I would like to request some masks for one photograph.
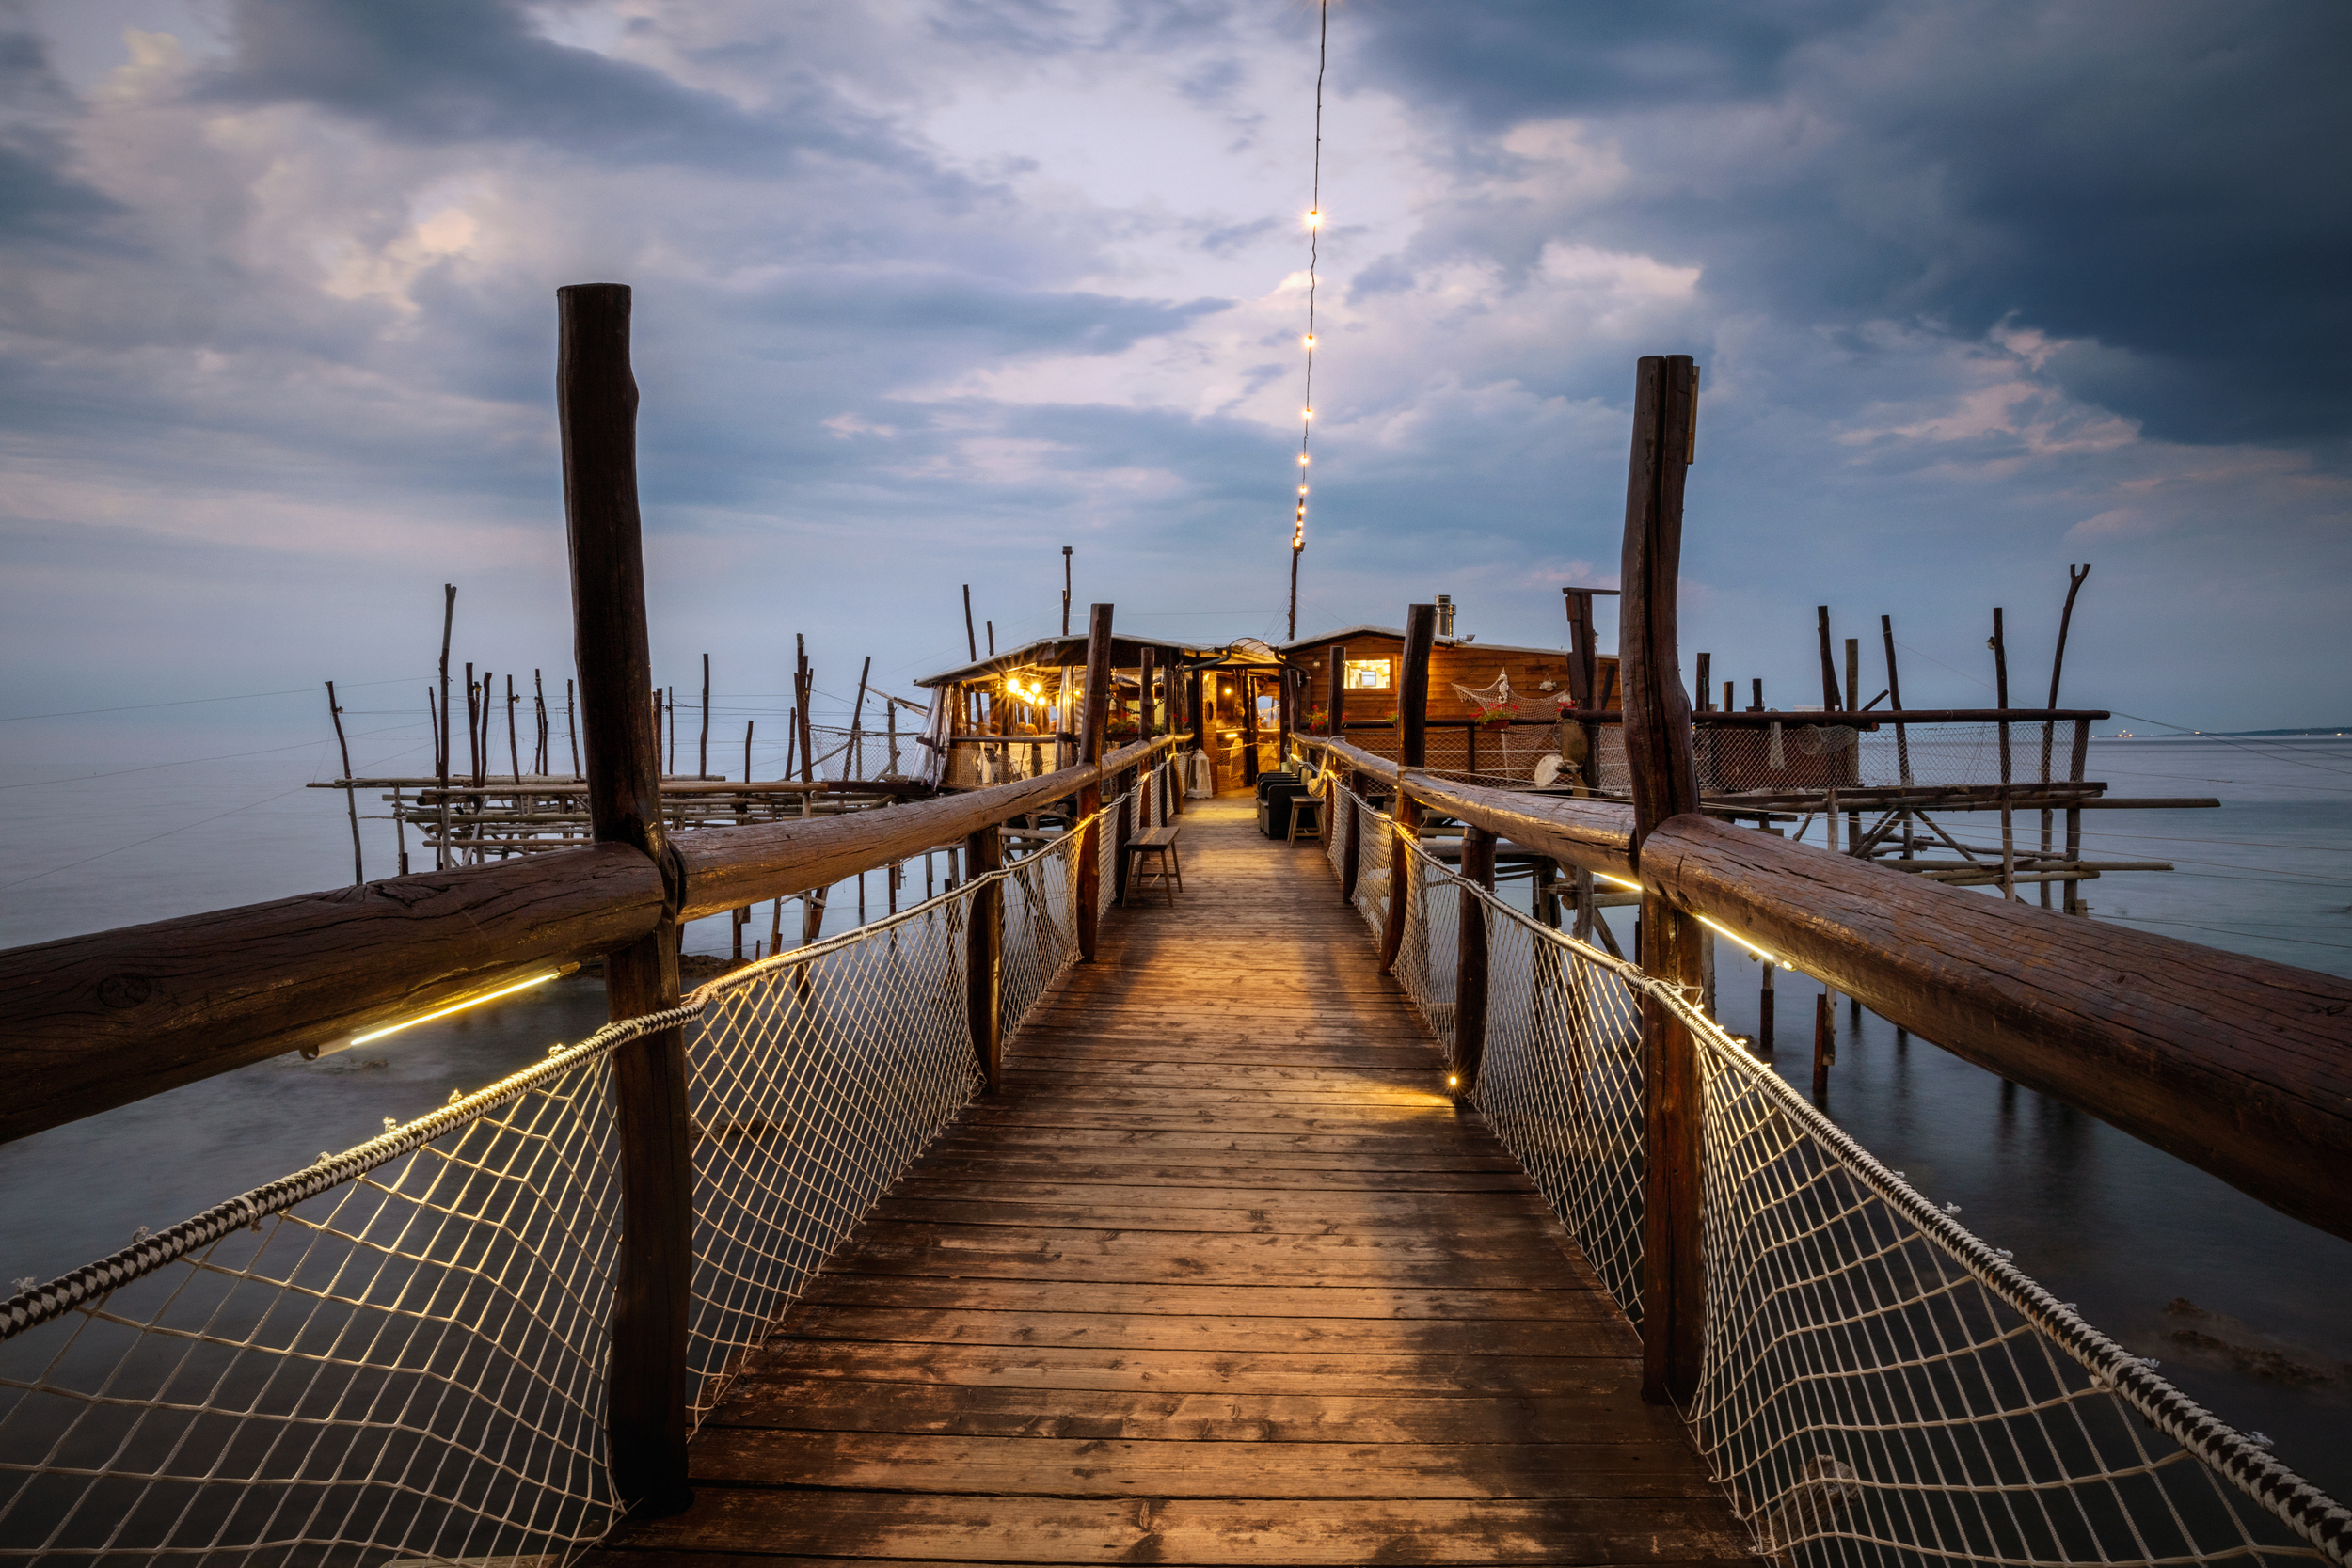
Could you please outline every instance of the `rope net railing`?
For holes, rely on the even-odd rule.
[[[1360,813],[1359,909],[1376,939],[1386,913],[1389,854],[1408,855],[1406,923],[1394,972],[1458,1069],[1453,974],[1464,899],[1484,911],[1489,958],[1487,1030],[1473,1103],[1525,1167],[1629,1319],[1639,1324],[1644,1122],[1639,998],[1653,994],[1688,1025],[1699,1051],[1707,1328],[1700,1390],[1683,1416],[1765,1557],[1807,1564],[1988,1565],[2346,1562],[2352,1514],[2272,1456],[2266,1441],[2232,1429],[2075,1314],[1875,1159],[1676,989],[1502,902],[1397,836],[1392,820],[1330,779],[1339,821]],[[1337,865],[1345,828],[1328,837]]]
[[[695,1243],[689,1347],[690,1422],[700,1424],[755,1346],[873,1201],[967,1103],[980,1084],[965,1003],[965,929],[981,886],[1005,889],[1005,1024],[1011,1030],[1075,955],[1076,832],[903,913],[729,973],[667,1011],[612,1024],[478,1092],[216,1207],[0,1305],[0,1557],[77,1565],[199,1560],[265,1567],[556,1559],[599,1539],[616,1518],[605,1442],[609,1330],[622,1236],[612,1054],[654,1031],[685,1025],[692,1128]],[[1147,820],[1168,798],[1157,775],[1137,794]],[[1089,821],[1106,832],[1117,801]]]

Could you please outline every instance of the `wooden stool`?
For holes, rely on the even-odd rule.
[[[1166,893],[1169,906],[1174,907],[1176,890],[1182,889],[1181,863],[1176,846],[1181,828],[1171,824],[1144,832],[1124,846],[1129,861],[1128,895],[1138,902],[1154,876]],[[1142,861],[1147,855],[1153,859],[1148,870]]]
[[[1323,840],[1324,800],[1303,795],[1291,800],[1287,841],[1295,845],[1302,835],[1301,822],[1303,817],[1311,817],[1312,826],[1303,834],[1318,844]]]

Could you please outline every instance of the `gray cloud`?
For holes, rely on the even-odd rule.
[[[1368,5],[1365,67],[1417,101],[1444,106],[1476,148],[1509,123],[1573,116],[1623,141],[1634,176],[1625,191],[1580,215],[1579,232],[1646,244],[1707,267],[1709,290],[1730,308],[1792,311],[1833,325],[1883,315],[1934,320],[1977,335],[2008,319],[2103,347],[2054,367],[2070,388],[2180,439],[2337,438],[2352,410],[2352,392],[2278,372],[2292,358],[2337,359],[2352,345],[2352,197],[2339,149],[2352,142],[2352,100],[2336,78],[2352,47],[2352,12],[2329,3],[2043,6],[1975,0],[1930,8],[1856,3],[1769,8],[1693,3],[1660,8],[1486,6],[1470,12]],[[1505,214],[1466,214],[1453,240],[1524,262],[1532,235]]]

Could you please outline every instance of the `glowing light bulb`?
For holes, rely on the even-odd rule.
[[[1299,495],[1303,497],[1309,494],[1309,487],[1302,483],[1298,488]]]
[[[1313,411],[1311,407],[1302,408],[1302,417],[1310,419],[1312,417]]]
[[[1311,457],[1307,454],[1302,452],[1298,459],[1300,465],[1305,466],[1311,464]]]
[[[1307,225],[1311,228],[1319,227],[1322,220],[1322,215],[1318,210],[1311,209],[1306,215]]]
[[[1303,339],[1303,345],[1311,350],[1313,346],[1316,341],[1313,334],[1306,334]]]

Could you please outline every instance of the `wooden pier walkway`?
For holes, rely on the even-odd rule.
[[[1246,796],[1193,803],[1182,820],[1186,894],[1109,916],[1098,963],[1074,970],[1015,1041],[1005,1096],[975,1105],[892,1192],[813,1286],[692,1447],[693,1508],[624,1531],[602,1560],[620,1568],[737,1560],[945,1563],[1690,1563],[1747,1558],[1747,1544],[1672,1414],[1638,1400],[1639,1345],[1525,1178],[1480,1122],[1450,1104],[1428,1033],[1375,957],[1319,849],[1259,837]]]

